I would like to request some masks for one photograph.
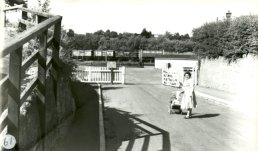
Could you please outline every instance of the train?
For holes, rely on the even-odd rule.
[[[141,60],[145,62],[154,62],[154,58],[158,56],[166,55],[170,55],[171,54],[170,52],[166,52],[163,50],[147,50],[129,51],[124,51],[106,50],[72,50],[72,58],[78,60],[100,60],[119,61],[130,61],[128,60],[135,61],[139,61]]]
[[[126,59],[124,60],[131,58],[138,58],[138,52],[126,52],[110,50],[72,50],[72,56],[70,56],[74,59],[81,60],[103,60],[108,59],[106,60],[111,60]]]

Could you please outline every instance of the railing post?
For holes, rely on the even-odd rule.
[[[60,22],[56,23],[54,29],[54,36],[53,34],[54,38],[53,40],[54,49],[52,53],[52,55],[54,63],[55,69],[59,68],[58,67],[57,65],[59,61],[59,52],[60,48],[61,32],[61,19]]]
[[[19,120],[20,106],[21,102],[20,102],[21,82],[21,74],[22,54],[22,47],[19,48],[11,53],[10,55],[9,70],[9,78],[8,97],[8,117],[9,121],[8,126],[8,131],[7,133],[12,135],[15,137],[16,141],[16,145],[14,149],[14,150],[18,150],[19,148],[19,137],[20,131],[19,133],[20,118]]]
[[[4,20],[3,23],[5,28],[6,26],[6,11],[1,12],[3,13],[4,17],[3,16]]]
[[[54,79],[54,90],[56,98],[57,100],[58,93],[57,95],[58,91],[58,80],[59,74],[58,76],[59,64],[58,66],[59,62],[59,52],[60,48],[61,34],[61,19],[59,22],[54,25],[53,43],[52,56],[52,60],[53,58],[52,62],[53,68],[51,69],[54,69],[56,74],[56,79]]]
[[[114,69],[112,68],[110,68],[110,77],[111,75],[110,81],[113,86],[114,78]]]
[[[42,135],[42,137],[45,135],[46,131],[46,106],[45,102],[46,90],[46,61],[47,47],[46,49],[47,41],[47,31],[45,31],[41,33],[38,38],[39,38],[39,47],[38,64],[38,92],[39,90],[38,97],[39,108],[40,118],[40,123]]]
[[[27,12],[23,11],[22,10],[22,14],[21,18],[25,20],[29,19],[28,18],[28,16]],[[26,30],[26,25],[22,23],[19,23],[19,26],[21,30],[22,31]],[[26,2],[23,6],[23,7],[27,8],[27,4]]]
[[[46,17],[42,16],[36,15],[36,20],[39,24],[40,23],[47,19]]]

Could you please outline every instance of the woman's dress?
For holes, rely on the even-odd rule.
[[[188,109],[195,108],[197,104],[196,101],[195,92],[194,94],[194,89],[193,80],[191,79],[187,79],[189,80],[185,80],[183,83],[182,90],[183,88],[183,93],[181,105],[181,109],[184,110]]]

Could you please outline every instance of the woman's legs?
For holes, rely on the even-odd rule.
[[[192,113],[192,108],[188,108],[187,111],[187,113],[186,118],[190,118]]]
[[[192,108],[190,108],[188,109],[189,113],[189,117],[191,117],[192,113]]]

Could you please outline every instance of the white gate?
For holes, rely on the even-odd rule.
[[[119,68],[112,71],[106,67],[101,67],[83,66],[79,66],[76,70],[74,74],[75,78],[80,81],[82,82],[91,83],[119,83],[124,84],[125,82],[125,67],[119,67]]]

